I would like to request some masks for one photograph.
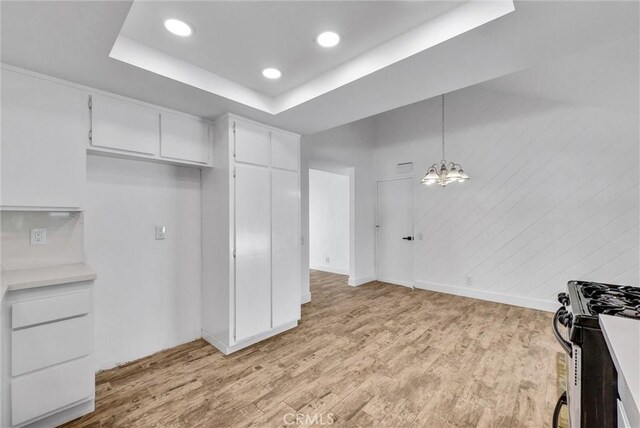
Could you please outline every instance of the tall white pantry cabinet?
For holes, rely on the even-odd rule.
[[[203,237],[202,336],[226,355],[296,326],[300,318],[301,298],[301,276],[300,181],[299,170],[300,136],[231,115],[226,115],[215,122],[214,155],[214,168],[202,171],[202,231]]]

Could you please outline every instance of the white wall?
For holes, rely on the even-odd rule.
[[[639,242],[638,227],[639,212],[638,129],[637,112],[619,112],[507,95],[475,89],[465,89],[447,96],[447,159],[461,163],[472,179],[467,183],[440,188],[423,186],[418,183],[427,166],[440,160],[440,99],[429,100],[377,116],[375,120],[376,147],[374,157],[374,171],[378,179],[396,176],[395,167],[398,162],[415,161],[415,232],[425,239],[415,242],[416,286],[529,306],[551,309],[556,306],[555,296],[571,278],[638,285]],[[465,276],[471,276],[473,285],[465,285]]]
[[[415,283],[418,287],[549,310],[558,307],[554,297],[572,278],[638,285],[640,281],[639,216],[639,146],[638,111],[614,110],[548,101],[499,93],[476,88],[469,88],[447,95],[447,159],[462,163],[472,180],[462,185],[452,185],[444,189],[419,185],[427,166],[440,160],[441,116],[439,98],[424,101],[304,138],[305,157],[356,165],[356,222],[358,229],[355,251],[360,275],[374,275],[373,187],[376,180],[399,177],[396,167],[399,162],[414,162],[414,216],[416,236],[422,235],[423,239],[415,241]],[[472,285],[466,285],[466,276],[471,277]],[[303,221],[305,205],[303,182]]]
[[[98,276],[95,285],[96,357],[97,368],[102,369],[149,355],[153,353],[200,337],[201,220],[200,169],[89,155],[87,163],[88,199],[85,220],[85,240],[88,264],[96,270]],[[155,240],[154,225],[167,226],[166,240]]]
[[[349,176],[312,169],[309,169],[309,240],[310,268],[325,271],[348,275],[349,271]]]
[[[375,279],[374,254],[374,233],[375,227],[374,216],[373,153],[373,123],[370,118],[302,138],[301,151],[301,204],[302,232],[304,241],[308,243],[309,231],[309,195],[308,170],[310,165],[325,165],[333,169],[351,171],[352,179],[350,191],[354,194],[350,216],[354,218],[354,226],[351,231],[352,249],[350,249],[351,270],[349,280],[350,285],[359,285]],[[309,253],[303,247],[302,267],[303,273],[302,296],[309,296],[309,279],[308,275]]]

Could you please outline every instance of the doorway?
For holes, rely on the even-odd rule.
[[[405,286],[413,287],[414,275],[414,242],[413,219],[413,178],[377,181],[376,220],[376,268],[378,281]]]
[[[350,274],[350,182],[349,175],[309,168],[309,263],[310,269],[346,275]]]

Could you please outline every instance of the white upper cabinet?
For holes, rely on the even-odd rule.
[[[300,137],[296,135],[273,131],[271,134],[271,155],[272,167],[277,168],[298,171],[299,165],[299,147]]]
[[[212,128],[208,122],[176,114],[165,112],[161,112],[161,133],[160,156],[169,159],[173,159],[205,164],[209,163],[212,150]]]
[[[138,154],[153,156],[158,154],[160,137],[160,112],[151,108],[100,95],[91,95],[91,105],[91,146]]]
[[[234,134],[235,138],[234,145],[234,151],[235,161],[240,162],[268,166],[270,162],[270,130],[267,128],[246,122],[236,120],[234,123]]]
[[[81,90],[10,70],[2,69],[2,122],[1,201],[2,209],[82,209],[86,179],[85,145],[88,138],[88,95]]]

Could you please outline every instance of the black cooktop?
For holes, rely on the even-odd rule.
[[[573,288],[575,293],[579,299],[581,308],[576,308],[572,300],[572,310],[575,315],[590,316],[595,316],[602,314],[625,317],[640,320],[640,287],[579,281],[570,281],[568,285],[569,289]]]

